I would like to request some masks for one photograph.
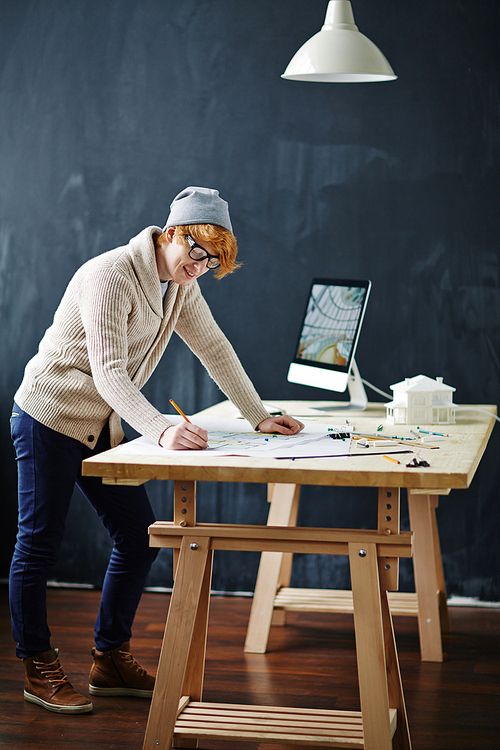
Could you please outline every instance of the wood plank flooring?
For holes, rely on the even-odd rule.
[[[251,602],[250,598],[212,597],[204,697],[206,701],[359,710],[353,626],[351,615],[291,613],[286,627],[272,627],[267,655],[243,654],[243,647]],[[500,747],[500,609],[452,607],[451,612],[453,634],[445,636],[446,661],[441,664],[420,662],[416,618],[394,618],[411,734],[414,750],[488,750]],[[10,750],[126,750],[141,750],[149,707],[148,700],[128,698],[93,698],[94,713],[80,716],[58,716],[23,700],[24,665],[15,656],[9,621],[6,587],[0,585],[0,747]],[[48,603],[53,645],[59,648],[62,665],[78,691],[88,694],[87,674],[90,667],[93,627],[100,595],[96,590],[48,589]],[[168,603],[168,594],[145,593],[134,626],[133,653],[148,671],[155,672]],[[215,741],[199,743],[206,750],[288,750],[289,746]]]

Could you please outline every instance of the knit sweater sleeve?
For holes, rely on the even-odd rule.
[[[243,367],[232,346],[215,321],[197,283],[191,286],[184,302],[183,308],[176,325],[176,331],[200,360],[212,378],[232,403],[235,404],[254,429],[265,419],[269,417],[258,394]]]
[[[134,352],[130,350],[128,327],[133,324],[134,300],[135,291],[132,282],[111,266],[96,268],[85,280],[81,287],[79,303],[82,322],[85,330],[86,343],[92,377],[98,393],[114,411],[140,433],[157,442],[164,430],[170,426],[170,422],[149,402],[133,382],[134,372],[130,372],[130,360],[134,358]]]

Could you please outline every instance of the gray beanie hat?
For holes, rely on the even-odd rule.
[[[232,233],[232,229],[227,202],[220,197],[218,190],[206,188],[190,186],[179,193],[171,203],[169,216],[163,230],[164,231],[171,226],[179,226],[193,224],[212,224],[224,227]]]

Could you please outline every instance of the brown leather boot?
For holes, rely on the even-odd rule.
[[[122,646],[108,652],[100,652],[95,647],[91,650],[94,657],[94,663],[90,670],[89,681],[89,691],[92,695],[105,696],[130,696],[148,698],[152,697],[155,680],[134,658],[130,652],[130,643],[126,642]]]
[[[89,699],[76,692],[65,675],[59,661],[57,648],[23,660],[26,672],[24,695],[26,701],[40,705],[50,711],[66,714],[86,713],[92,711],[93,706]]]

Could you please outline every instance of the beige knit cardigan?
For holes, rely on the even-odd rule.
[[[104,426],[109,420],[112,446],[118,444],[123,437],[121,417],[136,430],[156,442],[171,423],[145,397],[140,390],[151,376],[175,330],[198,357],[221,390],[240,410],[254,428],[269,416],[232,347],[216,323],[195,280],[185,287],[170,281],[163,301],[157,268],[153,236],[162,232],[154,225],[143,230],[126,245],[104,253],[86,262],[76,273],[69,284],[54,317],[39,346],[38,352],[27,364],[23,380],[15,396],[16,403],[39,422],[92,448]]]

